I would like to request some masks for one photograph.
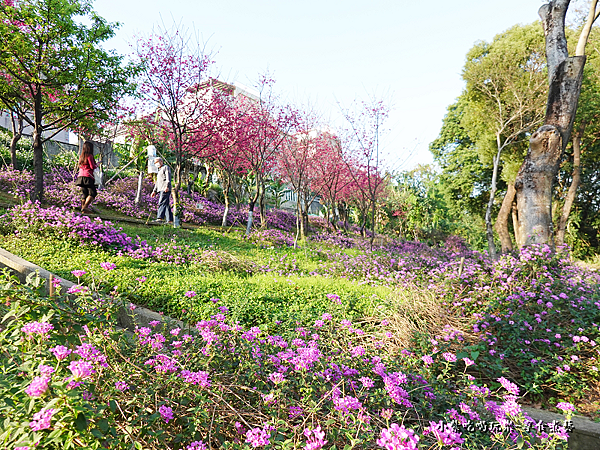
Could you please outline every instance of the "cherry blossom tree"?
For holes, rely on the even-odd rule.
[[[381,100],[374,98],[367,102],[363,102],[353,110],[347,109],[341,111],[348,124],[345,146],[348,155],[345,160],[354,183],[353,187],[358,190],[354,198],[362,212],[365,207],[371,212],[371,245],[374,241],[376,226],[376,212],[378,200],[384,191],[384,186],[388,179],[381,174],[382,164],[381,134],[385,131],[385,122],[389,114],[389,107]],[[366,213],[363,219],[363,231],[366,221]]]
[[[248,160],[244,156],[244,130],[242,116],[246,113],[244,108],[239,108],[235,107],[236,100],[232,97],[230,99],[231,106],[225,110],[222,119],[225,123],[222,128],[222,132],[214,147],[216,150],[210,160],[210,163],[214,166],[222,184],[225,206],[222,221],[222,227],[226,227],[228,216],[230,209],[230,193],[234,185],[239,180],[249,172]]]
[[[193,40],[187,31],[174,26],[170,29],[159,27],[151,36],[137,40],[133,57],[142,68],[139,84],[140,101],[134,107],[142,111],[141,116],[136,118],[136,122],[143,124],[137,131],[150,143],[161,143],[172,152],[174,167],[173,197],[176,206],[182,183],[184,164],[193,157],[209,159],[216,152],[222,129],[226,122],[223,117],[228,107],[227,94],[214,86],[214,80],[209,78],[210,69],[214,62],[211,54],[207,53],[203,47]]]
[[[321,187],[317,180],[318,173],[317,168],[317,161],[322,157],[328,141],[321,130],[319,119],[313,111],[299,112],[295,134],[286,143],[277,154],[277,170],[283,181],[289,185],[297,195],[296,207],[297,211],[297,230],[301,240],[305,239],[308,228],[308,213],[310,206],[321,192]]]
[[[337,230],[337,225],[338,211],[343,215],[346,209],[343,204],[345,197],[345,191],[352,182],[352,177],[349,172],[349,166],[344,159],[344,155],[342,151],[340,139],[334,134],[328,132],[321,135],[322,144],[319,148],[319,157],[313,160],[314,179],[313,182],[313,190],[320,193],[321,197],[321,203],[326,206],[326,218],[328,223],[331,221],[332,226]]]
[[[246,234],[250,233],[253,222],[253,212],[257,201],[261,200],[260,208],[261,226],[266,226],[266,221],[264,200],[266,192],[265,181],[275,164],[275,155],[289,142],[297,121],[297,112],[290,107],[280,105],[272,89],[275,80],[266,74],[261,76],[258,85],[259,96],[256,100],[243,96],[237,96],[236,106],[239,110],[238,116],[238,144],[241,150],[241,156],[254,180],[254,192],[250,195],[247,227]]]

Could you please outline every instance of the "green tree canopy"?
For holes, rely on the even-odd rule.
[[[133,66],[123,65],[123,57],[104,49],[101,44],[113,36],[117,24],[108,23],[93,10],[88,0],[22,0],[14,7],[3,3],[0,7],[0,100],[2,107],[16,113],[33,128],[34,168],[36,177],[35,198],[42,200],[43,188],[42,143],[65,129],[94,131],[99,122],[107,120],[117,101],[126,93],[131,91],[130,77],[135,70]]]

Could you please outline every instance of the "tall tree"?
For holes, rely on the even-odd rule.
[[[382,166],[383,160],[381,140],[385,130],[385,122],[389,115],[389,107],[381,100],[372,98],[369,102],[362,102],[357,111],[345,110],[341,111],[348,124],[346,148],[352,155],[345,159],[346,163],[355,165],[357,170],[349,170],[353,178],[355,187],[360,190],[360,205],[366,205],[371,214],[371,246],[375,238],[377,201],[384,191],[384,186],[387,181],[386,177],[382,176]]]
[[[121,56],[103,49],[101,44],[113,36],[117,25],[107,22],[93,11],[90,2],[77,0],[21,0],[14,7],[7,2],[0,7],[0,101],[4,106],[33,128],[33,161],[35,177],[35,186],[32,197],[39,200],[43,200],[43,143],[52,138],[62,130],[78,126],[92,129],[95,122],[107,116],[118,98],[132,87],[129,81],[135,67],[123,65]],[[81,23],[81,17],[86,17],[91,25]]]
[[[436,162],[440,167],[439,186],[450,209],[450,214],[458,221],[463,222],[467,216],[474,217],[483,223],[484,214],[489,194],[492,171],[488,164],[484,164],[478,153],[477,148],[462,123],[467,103],[465,97],[461,95],[454,104],[449,106],[438,137],[430,145],[430,149]]]
[[[137,41],[134,53],[134,58],[142,68],[139,80],[139,89],[140,101],[137,105],[136,115],[142,113],[145,124],[150,125],[139,128],[140,133],[145,133],[144,139],[151,143],[162,143],[171,151],[174,168],[174,182],[172,192],[176,206],[183,179],[183,170],[187,161],[194,157],[209,158],[215,154],[215,142],[220,136],[221,128],[224,124],[223,117],[228,107],[227,94],[214,85],[215,80],[209,79],[210,69],[214,62],[211,55],[205,52],[203,47],[185,29],[181,29],[174,25],[170,29],[163,26],[157,27],[154,33]]]
[[[299,114],[296,132],[286,143],[277,154],[277,171],[285,182],[289,184],[297,195],[297,230],[301,240],[305,239],[308,227],[308,219],[309,207],[320,193],[320,186],[317,182],[317,160],[327,156],[327,148],[330,144],[329,135],[320,130],[319,117],[312,111],[304,111]]]
[[[543,51],[543,36],[536,23],[525,26],[516,26],[496,36],[491,43],[479,42],[469,51],[463,73],[463,78],[466,82],[465,96],[467,103],[462,123],[484,159],[491,157],[493,167],[490,194],[485,214],[486,232],[490,257],[496,259],[496,250],[492,225],[492,210],[495,198],[502,155],[508,147],[519,150],[515,143],[524,138],[525,133],[539,125],[542,119],[542,108],[546,93]],[[497,227],[501,239],[503,250],[511,250],[512,246],[508,232],[506,211],[514,196],[513,180],[508,180],[509,188],[499,218],[501,226]]]
[[[555,242],[557,246],[565,243],[567,228],[572,209],[577,202],[577,194],[582,181],[582,171],[586,162],[593,162],[597,157],[598,147],[597,143],[600,139],[600,130],[598,123],[600,116],[600,55],[596,52],[591,52],[587,58],[583,76],[581,92],[571,140],[571,146],[566,148],[564,161],[559,172],[558,183],[555,198],[561,206],[559,215],[555,214],[556,226],[556,233]],[[590,36],[590,44],[597,46],[600,42],[600,33],[595,29]]]
[[[254,181],[254,192],[250,194],[248,205],[249,209],[246,233],[249,234],[252,228],[254,207],[258,201],[266,195],[265,186],[266,179],[275,163],[275,156],[292,136],[297,120],[297,112],[287,105],[281,105],[273,90],[274,80],[267,74],[262,74],[257,85],[259,94],[258,99],[254,100],[244,96],[238,96],[236,108],[240,108],[238,129],[239,133],[238,143],[241,147],[241,154],[249,173]],[[266,216],[262,204],[260,210],[261,226],[266,226]]]
[[[216,150],[210,160],[210,163],[215,166],[216,171],[221,180],[223,191],[225,206],[222,219],[222,227],[226,227],[230,208],[230,193],[236,184],[240,184],[239,180],[247,174],[249,169],[247,160],[244,157],[244,129],[242,125],[242,117],[245,113],[244,109],[236,107],[236,98],[229,98],[231,105],[223,111],[222,120],[225,122],[219,137],[214,144]]]
[[[329,133],[324,133],[322,137],[325,141],[326,145],[320,146],[318,158],[314,158],[313,163],[314,174],[313,187],[313,191],[320,192],[321,198],[321,204],[326,206],[326,214],[327,222],[332,224],[333,228],[337,229],[337,214],[342,208],[339,204],[343,196],[344,191],[353,180],[348,169],[349,165],[344,160],[344,155],[342,151],[340,139],[336,135]]]
[[[594,22],[600,13],[596,0],[591,1],[588,17],[582,29],[575,52],[575,56],[569,56],[565,31],[565,16],[571,0],[553,0],[542,6],[539,11],[546,38],[546,51],[549,85],[549,91],[544,124],[531,136],[529,150],[515,181],[519,224],[520,246],[538,243],[546,243],[553,245],[552,201],[553,187],[563,154],[570,139],[580,94],[585,63],[585,48]]]

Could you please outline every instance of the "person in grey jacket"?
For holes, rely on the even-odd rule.
[[[157,179],[153,190],[150,197],[155,197],[158,191],[159,196],[157,218],[154,222],[161,223],[166,221],[168,223],[173,221],[173,216],[170,204],[171,184],[172,178],[170,169],[163,161],[160,157],[155,159],[155,164],[158,168]]]

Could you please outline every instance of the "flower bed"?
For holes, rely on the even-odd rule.
[[[138,182],[137,177],[126,177],[115,181],[105,189],[99,191],[95,203],[114,210],[126,215],[140,219],[148,218],[156,212],[158,199],[150,197],[153,187],[152,181],[144,178],[140,203],[135,205],[135,200]],[[81,193],[79,188],[74,185],[75,174],[62,167],[53,167],[44,177],[45,192],[44,197],[49,204],[74,209],[81,208]],[[201,225],[207,224],[221,225],[225,207],[221,204],[213,202],[194,192],[190,195],[181,190],[180,197],[180,208],[183,212],[183,222]],[[26,170],[20,171],[7,167],[1,167],[0,172],[0,189],[25,200],[29,198],[29,193],[33,190],[34,178],[32,174]],[[289,231],[295,229],[295,216],[287,211],[277,210],[268,210],[266,214],[268,227]],[[247,221],[247,208],[236,209],[232,207],[228,216],[228,226],[235,225],[244,225]],[[259,218],[259,210],[255,208],[254,216]]]
[[[91,318],[90,311],[107,318],[118,303],[115,291],[110,298],[94,297],[82,290],[76,303],[70,303],[60,296],[52,301],[30,295],[29,291],[4,280],[0,295],[11,302],[0,304],[0,312],[7,318],[0,329],[0,343],[7,357],[0,359],[3,377],[0,383],[0,403],[5,419],[0,422],[0,434],[10,449],[85,447],[119,449],[142,448],[151,449],[260,448],[289,449],[302,447],[312,449],[345,447],[399,449],[444,447],[505,449],[521,447],[551,449],[566,439],[567,433],[563,425],[553,432],[538,431],[516,402],[521,390],[506,378],[498,379],[501,387],[495,392],[478,383],[468,372],[478,366],[472,359],[449,352],[423,360],[407,350],[398,355],[386,351],[389,330],[383,325],[365,329],[327,312],[310,327],[285,329],[269,334],[258,328],[244,328],[228,319],[228,306],[214,298],[214,315],[190,328],[182,329],[157,321],[136,329],[133,338],[114,330],[112,322]],[[565,403],[560,406],[570,415],[573,406]]]
[[[37,205],[27,204],[17,208],[0,222],[5,233],[9,230],[27,240],[28,233],[71,239],[75,242],[106,249],[120,255],[119,265],[124,268],[137,267],[136,277],[150,275],[153,271],[144,272],[144,265],[137,266],[136,260],[161,263],[151,288],[143,296],[151,305],[178,315],[185,309],[184,317],[206,317],[208,299],[215,296],[215,290],[229,300],[237,296],[236,317],[246,324],[262,324],[271,327],[276,320],[305,322],[314,318],[315,310],[323,305],[315,299],[329,286],[321,280],[348,280],[343,308],[355,318],[380,306],[383,315],[392,315],[399,305],[360,287],[386,286],[407,291],[422,289],[435,296],[443,309],[441,317],[456,318],[460,324],[441,334],[420,336],[415,344],[415,353],[425,357],[449,351],[470,356],[477,354],[480,363],[478,376],[489,381],[505,375],[521,385],[529,401],[554,405],[557,399],[570,400],[591,414],[598,410],[600,399],[593,394],[600,382],[598,366],[600,334],[600,276],[573,265],[564,253],[553,254],[547,247],[531,247],[523,251],[519,258],[507,257],[494,265],[481,254],[447,246],[440,248],[429,248],[425,244],[393,241],[372,251],[363,249],[361,243],[346,252],[329,245],[326,250],[315,246],[296,251],[283,239],[279,248],[273,241],[265,241],[269,257],[260,261],[245,257],[237,257],[216,247],[202,248],[175,241],[151,246],[140,240],[133,240],[105,223],[91,220],[57,208],[42,211]],[[193,279],[200,294],[193,302],[176,297],[191,276],[190,271],[223,275],[219,280],[205,276]],[[263,272],[263,278],[248,280],[242,276]],[[130,289],[124,280],[114,280],[124,290]],[[161,287],[175,276],[174,288]],[[292,302],[293,296],[301,296],[303,305]],[[275,236],[289,236],[282,232],[273,232]],[[165,269],[163,263],[173,266]]]

